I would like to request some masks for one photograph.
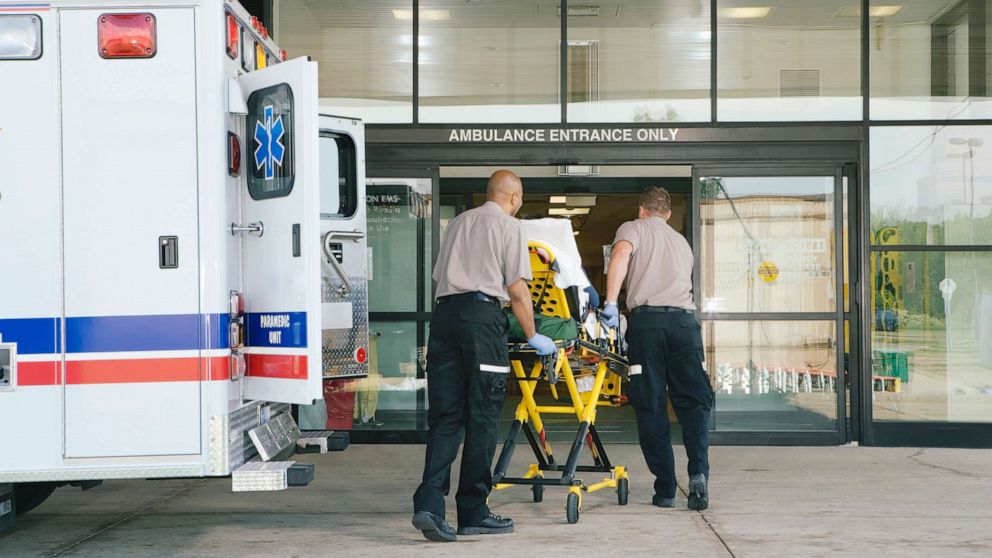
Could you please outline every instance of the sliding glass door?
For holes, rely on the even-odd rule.
[[[788,169],[707,167],[694,170],[694,196],[698,208],[695,286],[696,299],[703,328],[706,364],[717,397],[711,427],[716,434],[747,443],[838,443],[844,437],[848,364],[850,312],[847,283],[846,182],[841,168],[794,168]]]

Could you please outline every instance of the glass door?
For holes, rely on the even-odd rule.
[[[702,322],[707,368],[717,396],[710,427],[720,437],[743,443],[839,443],[844,441],[847,375],[848,349],[847,320],[851,318],[847,294],[846,180],[840,168],[706,168],[694,169],[694,195],[698,209],[696,253],[695,296]]]
[[[426,381],[424,357],[430,316],[432,285],[431,273],[435,248],[435,178],[430,169],[371,169],[368,174],[366,191],[368,230],[368,272],[370,339],[370,360],[369,377],[355,385],[352,438],[358,441],[373,442],[422,442],[426,428]]]

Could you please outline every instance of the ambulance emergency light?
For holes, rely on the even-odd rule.
[[[232,59],[237,59],[239,55],[240,51],[239,41],[241,32],[238,24],[234,16],[230,14],[226,15],[227,23],[227,54]]]
[[[98,39],[100,56],[106,59],[129,58],[152,58],[156,52],[156,21],[154,15],[147,13],[119,14],[103,14],[98,19]]]
[[[30,14],[16,14],[14,15],[0,15],[0,60],[35,60],[41,57],[42,51],[42,24],[39,16]]]

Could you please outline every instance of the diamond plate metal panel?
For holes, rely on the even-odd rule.
[[[143,478],[199,477],[205,475],[206,471],[204,465],[180,465],[176,466],[158,467],[112,468],[61,469],[49,470],[0,473],[0,482],[20,483],[26,482],[91,480],[111,480]]]
[[[228,418],[228,453],[225,461],[228,467],[224,474],[234,470],[257,456],[257,451],[249,435],[250,430],[257,427],[261,424],[261,406],[268,405],[270,409],[270,420],[281,414],[290,412],[291,408],[290,404],[256,402],[231,413]]]
[[[232,491],[236,492],[285,490],[288,486],[288,470],[296,461],[285,461],[283,462],[249,462],[232,472]]]
[[[324,378],[351,377],[366,377],[368,372],[368,363],[357,363],[355,356],[357,349],[361,347],[368,350],[369,327],[368,312],[368,293],[366,277],[350,276],[354,289],[347,295],[343,297],[336,292],[341,280],[326,273],[321,280],[321,294],[322,302],[351,302],[353,310],[353,326],[350,330],[338,329],[322,330],[322,370]],[[327,265],[322,268],[327,270]]]

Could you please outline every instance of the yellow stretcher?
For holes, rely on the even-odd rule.
[[[583,494],[607,488],[615,488],[619,505],[627,505],[629,491],[627,467],[612,465],[595,427],[598,407],[619,406],[624,402],[620,385],[627,376],[627,362],[621,353],[622,344],[616,331],[599,331],[600,325],[596,319],[596,338],[592,338],[579,323],[577,339],[555,340],[558,351],[549,357],[540,357],[524,343],[511,343],[510,354],[512,369],[520,387],[522,397],[493,473],[494,488],[498,490],[514,485],[531,485],[534,502],[542,502],[544,486],[567,486],[566,517],[569,523],[577,523],[580,514]],[[545,243],[530,241],[529,250],[533,278],[529,286],[536,314],[575,321],[578,307],[576,299],[554,284],[558,267],[551,249]],[[574,415],[580,424],[564,465],[557,462],[546,434],[542,414]],[[507,471],[518,434],[522,429],[537,459],[521,477],[507,477]],[[539,381],[549,381],[551,394],[556,404],[540,406],[534,397]],[[601,481],[587,484],[577,473],[608,473]],[[578,465],[583,446],[588,447],[593,465]],[[558,388],[562,381],[568,397],[559,397]],[[545,478],[545,473],[561,473],[560,478]]]

